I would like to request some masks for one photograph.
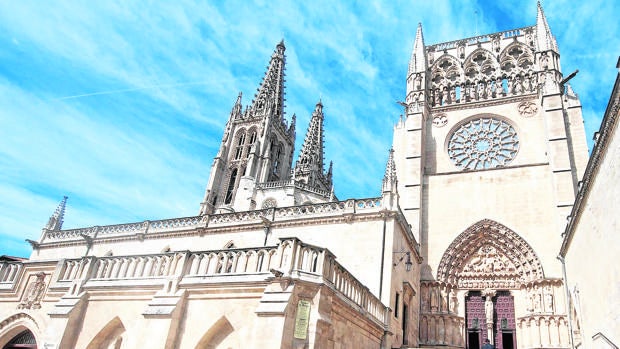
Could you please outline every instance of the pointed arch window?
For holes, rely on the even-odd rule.
[[[246,152],[246,158],[249,158],[252,147],[256,141],[257,135],[257,134],[256,130],[252,130],[250,134],[249,143],[248,141]]]
[[[275,175],[278,175],[280,171],[281,164],[282,150],[282,144],[276,144],[278,145],[274,145],[272,149],[273,159],[272,173]]]
[[[242,156],[243,150],[243,146],[245,142],[246,136],[245,132],[241,131],[238,137],[237,144],[236,146],[234,159],[237,160],[241,158]]]
[[[238,171],[237,167],[233,169],[231,174],[225,198],[225,204],[230,204],[232,201],[234,189],[237,177]]]

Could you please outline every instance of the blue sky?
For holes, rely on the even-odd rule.
[[[297,146],[299,150],[314,105],[320,97],[324,103],[326,160],[334,160],[335,190],[339,198],[378,196],[393,129],[402,109],[395,102],[405,97],[405,75],[418,21],[422,23],[426,45],[536,24],[536,1],[313,1],[309,2],[269,1],[23,1],[0,2],[0,233],[0,254],[28,256],[31,249],[24,239],[36,239],[64,194],[69,196],[64,228],[101,225],[196,215],[228,115],[239,91],[244,93],[244,104],[249,103],[261,80],[275,45],[284,37],[287,49],[287,117],[297,114]],[[571,84],[581,97],[588,140],[599,126],[616,74],[615,64],[620,52],[620,6],[617,1],[546,1],[542,4],[560,48],[564,73],[581,70]]]

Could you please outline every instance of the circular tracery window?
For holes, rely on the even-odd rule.
[[[472,120],[460,126],[451,136],[448,145],[448,153],[450,158],[458,168],[465,170],[474,170],[495,168],[507,165],[512,161],[518,152],[519,144],[519,140],[516,132],[510,124],[501,120],[489,117],[485,117]]]

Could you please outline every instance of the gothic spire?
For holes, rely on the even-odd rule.
[[[548,24],[540,1],[537,1],[537,17],[536,26],[537,48],[540,52],[551,50],[559,52],[556,41],[554,37],[551,32],[550,28]]]
[[[262,82],[259,88],[255,99],[252,104],[251,109],[255,115],[265,116],[266,112],[271,111],[270,116],[276,116],[282,120],[284,113],[284,91],[285,49],[284,40],[277,44]]]
[[[421,23],[418,23],[415,42],[411,55],[408,70],[408,75],[417,72],[424,72],[426,69],[426,56],[424,51],[425,47]]]
[[[328,175],[324,174],[324,162],[323,125],[324,115],[322,110],[323,106],[322,102],[319,100],[315,107],[310,122],[298,159],[295,165],[294,174],[295,178],[303,181],[312,186],[318,187],[324,190],[328,190],[331,185],[331,179]]]
[[[64,196],[60,203],[51,217],[50,217],[45,229],[54,231],[61,230],[64,218],[66,203],[68,197]]]
[[[299,156],[296,166],[299,165],[306,165],[315,167],[321,171],[323,171],[323,124],[324,116],[322,110],[323,106],[320,100],[316,105],[312,115],[308,129]]]

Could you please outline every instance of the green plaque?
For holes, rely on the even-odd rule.
[[[294,338],[299,339],[306,339],[308,330],[310,310],[310,301],[306,300],[299,300],[297,310],[295,322],[294,334]]]

